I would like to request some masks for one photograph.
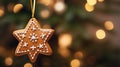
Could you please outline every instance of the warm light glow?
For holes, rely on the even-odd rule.
[[[73,59],[70,64],[71,66],[72,67],[80,67],[80,63],[81,64],[79,60],[77,59]]]
[[[31,63],[27,63],[23,66],[26,67],[33,67]]]
[[[90,12],[94,11],[94,6],[90,5],[87,3],[86,2],[85,7],[86,11]]]
[[[13,11],[14,5],[16,4],[12,3],[9,3],[7,7],[8,11],[11,11],[9,12]]]
[[[45,29],[51,29],[51,26],[48,24],[46,24],[42,27]]]
[[[11,57],[7,57],[6,59],[5,57],[5,63],[7,66],[11,66],[13,63],[13,61]]]
[[[0,9],[0,16],[1,18],[4,14],[4,10],[2,9]]]
[[[79,51],[75,53],[74,56],[76,58],[83,58],[83,53]]]
[[[66,48],[59,48],[58,51],[61,56],[65,58],[66,58],[70,56],[70,51]]]
[[[88,4],[93,6],[94,5],[97,3],[97,0],[87,0],[87,2]]]
[[[23,5],[21,4],[16,4],[13,9],[13,12],[16,13],[20,11],[23,7]]]
[[[46,9],[45,9],[40,12],[40,16],[45,19],[49,17],[50,15],[50,11]]]
[[[53,5],[54,1],[55,0],[38,0],[39,2],[40,3],[46,5],[46,6]]]
[[[5,55],[2,53],[5,53],[5,48],[1,46],[0,47],[0,55]]]
[[[71,45],[72,41],[72,35],[70,34],[61,34],[59,37],[59,44],[60,48],[66,48]]]
[[[58,13],[62,13],[66,10],[66,6],[64,2],[62,1],[58,1],[54,6],[55,11]]]
[[[112,21],[106,21],[104,24],[105,28],[108,30],[113,30],[114,29],[114,25]]]
[[[104,2],[104,0],[98,0],[98,2]]]
[[[99,39],[104,39],[106,36],[106,34],[104,30],[100,29],[96,31],[96,37]]]

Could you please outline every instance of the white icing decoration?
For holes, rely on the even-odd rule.
[[[33,35],[32,34],[31,40],[35,40],[37,38]]]
[[[34,57],[31,58],[34,59]]]
[[[31,50],[26,50],[29,52]]]
[[[38,52],[41,50],[37,49]]]
[[[25,34],[23,32],[21,35],[22,38],[25,38]]]
[[[35,31],[37,29],[34,27],[33,26],[32,31]]]
[[[43,44],[39,44],[38,46],[39,48],[43,48]]]
[[[43,34],[39,35],[41,36],[39,37],[43,39],[44,38],[46,34],[41,33]]]
[[[32,35],[31,33],[29,37],[31,42],[37,42],[38,39],[37,34],[33,33]]]
[[[24,42],[23,46],[25,47],[29,44],[27,42]]]
[[[30,47],[32,50],[35,50],[36,47],[34,45]]]
[[[43,34],[42,32],[41,36],[43,36],[44,39],[44,43],[45,43],[51,33],[52,32],[48,30],[41,30],[45,32],[47,31],[48,33],[49,34],[44,34],[44,36],[43,35]],[[46,38],[44,38],[45,35],[47,35]]]

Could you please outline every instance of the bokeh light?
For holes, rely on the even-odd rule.
[[[18,13],[23,7],[23,5],[21,4],[16,4],[13,9],[14,14],[15,13]]]
[[[66,6],[64,2],[63,1],[60,1],[56,2],[54,6],[54,10],[58,13],[62,13],[66,10]]]
[[[90,12],[94,11],[94,6],[90,5],[87,3],[86,2],[85,7],[86,11]]]
[[[44,27],[42,28],[47,29],[51,29],[51,26],[48,24],[46,24],[42,26]]]
[[[108,30],[113,30],[114,29],[114,25],[112,21],[106,21],[104,24],[105,28]]]
[[[43,10],[39,12],[41,13],[39,14],[42,18],[46,19],[50,17],[50,11],[46,9]]]
[[[81,63],[78,59],[73,59],[70,64],[71,66],[72,67],[80,67]]]
[[[38,2],[47,6],[53,5],[54,4],[54,0],[38,0]]]
[[[104,30],[100,29],[96,31],[96,37],[99,39],[104,39],[106,36],[106,34]]]
[[[61,56],[65,58],[67,58],[71,55],[70,51],[66,48],[59,48],[58,51]]]
[[[98,2],[104,2],[104,0],[98,0]]]
[[[0,16],[1,18],[4,14],[5,13],[4,8],[3,6],[0,6]]]
[[[4,51],[5,53],[5,48],[1,46],[0,47],[0,55],[3,55]]]
[[[4,14],[4,10],[2,9],[0,9],[0,16],[1,18]]]
[[[87,2],[88,4],[94,6],[92,5],[96,5],[97,1],[98,0],[87,0]]]
[[[26,63],[25,65],[24,63],[24,67],[33,67],[31,63]]]
[[[12,12],[15,4],[13,3],[9,3],[7,7],[8,11]]]
[[[10,57],[6,57],[5,59],[5,63],[7,66],[11,66],[13,63],[13,59]]]
[[[83,58],[83,53],[80,51],[79,51],[75,53],[74,56],[75,58],[79,58],[79,59]]]
[[[62,34],[60,35],[58,41],[59,39],[59,47],[62,48],[66,48],[71,45],[72,41],[72,35],[67,33],[66,34]]]

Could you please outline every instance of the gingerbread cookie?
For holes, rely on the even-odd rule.
[[[47,41],[49,40],[49,39],[52,35],[54,31],[53,29],[41,29],[41,28],[38,22],[35,18],[31,18],[28,23],[26,27],[24,28],[26,29],[17,30],[13,32],[13,34],[16,38],[17,39],[19,40],[19,43],[16,49],[15,54],[15,55],[19,56],[21,55],[28,54],[29,58],[30,58],[31,62],[35,62],[39,53],[42,54],[46,55],[50,55],[52,54],[52,50]]]

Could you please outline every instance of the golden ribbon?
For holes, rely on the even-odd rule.
[[[35,11],[36,0],[30,0],[31,9],[32,15],[32,19],[34,17]]]

